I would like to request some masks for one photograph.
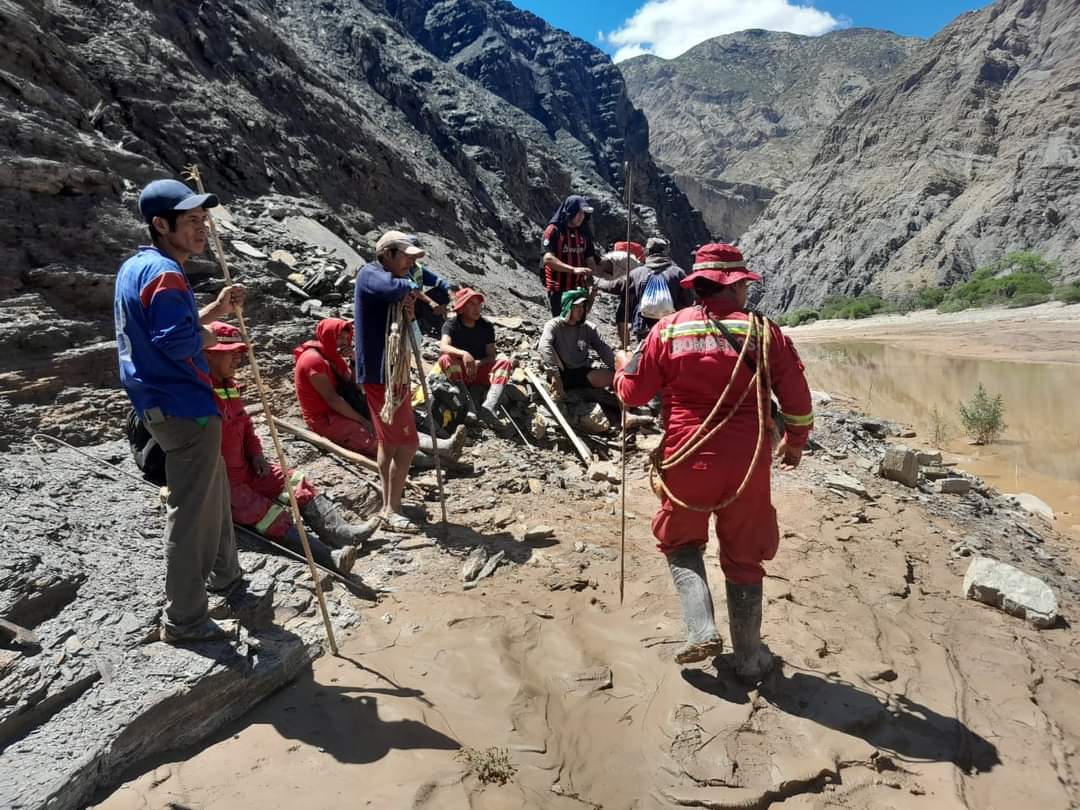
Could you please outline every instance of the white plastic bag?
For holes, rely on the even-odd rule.
[[[662,274],[656,273],[650,277],[643,292],[639,308],[641,316],[653,320],[657,320],[676,311],[668,285]]]

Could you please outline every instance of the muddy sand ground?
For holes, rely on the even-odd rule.
[[[767,577],[764,635],[785,663],[756,691],[739,686],[721,660],[683,669],[669,660],[683,630],[665,561],[654,549],[648,522],[655,501],[638,466],[629,495],[625,603],[618,600],[619,519],[611,502],[577,493],[482,493],[473,481],[452,483],[451,537],[480,534],[527,563],[500,568],[473,591],[461,588],[461,555],[421,539],[407,541],[416,564],[392,582],[397,592],[363,613],[363,624],[342,642],[341,657],[325,656],[305,675],[206,744],[140,770],[96,806],[110,810],[138,808],[553,808],[769,807],[800,808],[1066,808],[1080,806],[1077,751],[1080,739],[1080,651],[1069,623],[1078,615],[1075,600],[1060,596],[1063,621],[1046,631],[961,596],[961,580],[970,560],[951,552],[966,527],[937,516],[906,489],[861,470],[871,500],[826,489],[820,478],[841,463],[819,452],[794,473],[776,474],[774,487],[783,540]],[[505,785],[483,784],[461,759],[463,749],[505,748],[516,771]],[[710,575],[722,629],[726,615],[720,570],[711,552]],[[524,525],[548,523],[555,537],[528,544],[521,539]],[[1062,539],[1049,534],[1044,548],[1067,559]]]

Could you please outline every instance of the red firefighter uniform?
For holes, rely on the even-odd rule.
[[[735,381],[714,423],[728,415],[754,374],[740,358],[716,323],[721,321],[737,340],[751,340],[746,354],[756,361],[761,335],[750,335],[749,315],[711,299],[665,317],[657,323],[625,369],[616,372],[614,385],[619,396],[628,407],[644,405],[658,392],[662,393],[664,418],[667,428],[661,452],[666,459],[692,435],[709,415],[735,371]],[[760,584],[765,572],[761,562],[774,558],[780,537],[770,494],[770,434],[765,429],[762,448],[745,490],[733,503],[712,513],[720,546],[721,566],[728,581],[742,585]],[[753,459],[758,437],[758,401],[752,389],[724,427],[692,457],[663,473],[665,485],[683,503],[700,508],[723,502],[737,491]],[[811,399],[802,364],[792,344],[775,324],[767,321],[771,334],[768,363],[771,387],[779,401],[786,426],[786,440],[791,447],[804,447],[813,423]],[[664,495],[651,525],[660,550],[666,554],[682,546],[707,544],[709,513],[683,509]]]
[[[272,465],[270,475],[257,477],[252,464],[253,460],[263,455],[263,447],[255,432],[251,417],[245,412],[242,398],[234,380],[228,379],[222,382],[216,381],[214,390],[222,420],[222,454],[226,467],[231,490],[232,516],[236,523],[251,527],[272,540],[280,541],[293,524],[285,490],[285,479],[279,464]],[[291,481],[299,507],[303,507],[317,495],[316,491],[300,471],[291,471]]]

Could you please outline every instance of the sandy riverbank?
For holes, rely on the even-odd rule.
[[[871,340],[927,352],[947,352],[953,356],[1022,362],[1080,363],[1080,306],[1053,302],[1037,306],[1017,309],[997,308],[942,314],[930,309],[903,315],[887,315],[858,320],[824,320],[786,330],[796,342],[825,342],[835,340]]]
[[[460,557],[447,548],[408,541],[414,563],[395,582],[396,594],[364,613],[364,623],[343,643],[343,658],[322,658],[308,674],[206,744],[143,769],[97,805],[104,810],[171,807],[214,809],[347,807],[461,809],[746,807],[825,808],[1067,808],[1076,806],[1080,658],[1070,628],[1037,631],[1022,621],[962,598],[959,587],[969,560],[955,549],[967,541],[1040,571],[1022,537],[961,499],[921,494],[875,477],[861,455],[816,453],[795,473],[776,476],[776,502],[784,539],[766,582],[765,637],[786,663],[760,690],[746,690],[733,679],[724,662],[682,669],[669,660],[683,629],[666,565],[654,549],[648,521],[655,502],[639,470],[632,487],[625,604],[618,603],[618,518],[609,502],[567,491],[561,499],[507,493],[498,500],[465,489],[454,499],[451,534],[516,551],[523,564],[501,568],[475,591],[461,591]],[[458,758],[459,748],[506,748],[517,772],[506,786],[482,785]],[[515,523],[500,533],[501,514],[554,527],[554,538],[529,548]],[[839,469],[864,479],[868,497],[828,490],[822,480]],[[713,548],[708,561],[721,628],[726,625],[722,580]],[[1076,574],[1060,538],[1050,534],[1039,548]],[[1077,600],[1062,592],[1062,611],[1074,616]]]

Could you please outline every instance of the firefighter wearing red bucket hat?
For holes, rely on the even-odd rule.
[[[792,344],[775,324],[746,308],[749,284],[761,277],[750,271],[736,246],[709,243],[698,250],[692,272],[680,283],[696,292],[698,303],[659,320],[633,357],[621,356],[614,387],[626,406],[641,406],[661,392],[667,433],[654,461],[653,481],[662,502],[651,524],[659,548],[667,557],[688,630],[688,643],[675,654],[677,663],[690,663],[718,655],[722,647],[702,557],[712,516],[719,541],[721,566],[725,576],[730,629],[738,677],[757,682],[771,669],[773,657],[760,639],[763,561],[774,558],[780,538],[770,493],[770,392],[778,398],[786,432],[776,453],[784,467],[797,466],[813,423],[811,399],[802,364]]]

